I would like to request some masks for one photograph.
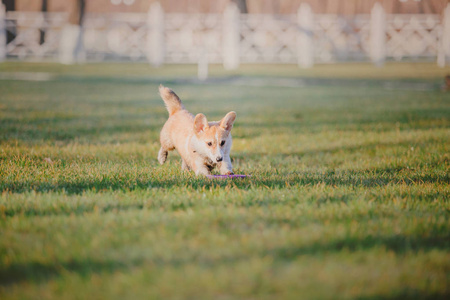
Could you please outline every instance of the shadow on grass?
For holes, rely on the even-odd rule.
[[[248,131],[251,130],[251,135],[238,134],[234,134],[233,137],[242,138],[259,136],[265,134],[264,130],[268,130],[268,133],[276,134],[275,130],[285,133],[289,132],[308,133],[317,133],[325,131],[367,131],[380,133],[381,132],[389,132],[396,128],[402,128],[402,130],[417,130],[444,129],[448,127],[445,121],[442,121],[449,112],[442,109],[440,111],[436,110],[435,115],[431,115],[433,112],[428,113],[432,116],[425,116],[421,115],[404,117],[400,118],[397,113],[391,117],[385,116],[380,113],[381,116],[358,116],[362,119],[346,119],[342,117],[338,119],[330,120],[326,120],[322,119],[318,120],[299,121],[294,119],[290,120],[289,115],[285,116],[288,120],[277,121],[269,120],[259,123],[243,120],[238,120],[238,126]]]
[[[65,272],[75,273],[81,276],[85,277],[95,273],[112,273],[119,270],[126,271],[136,267],[149,266],[163,268],[168,267],[181,268],[185,265],[195,263],[200,268],[216,268],[220,266],[228,266],[246,261],[256,256],[262,259],[266,257],[272,257],[275,263],[292,261],[303,255],[311,256],[336,253],[343,251],[363,251],[374,248],[384,248],[394,252],[399,255],[409,252],[424,252],[438,249],[445,250],[450,246],[450,235],[425,238],[398,235],[389,237],[379,236],[368,236],[361,239],[355,238],[348,238],[336,240],[326,243],[314,243],[310,245],[297,247],[293,246],[257,250],[252,253],[239,253],[235,255],[212,258],[207,256],[203,257],[202,253],[194,253],[187,255],[181,255],[182,258],[167,259],[160,257],[139,258],[125,262],[107,259],[100,261],[89,259],[50,263],[46,264],[38,262],[22,263],[14,263],[6,267],[0,267],[0,286],[6,286],[22,282],[43,282],[59,276],[63,276]]]
[[[442,142],[443,146],[446,141],[432,137],[422,139],[419,141],[412,139],[400,142],[373,142],[342,146],[326,147],[301,151],[285,153],[270,154],[271,160],[277,161],[292,157],[312,156],[320,154],[334,154],[342,152],[347,154],[349,153],[373,151],[379,149],[395,147],[406,148],[413,146],[416,148],[421,147],[429,147],[430,143],[437,143]],[[251,153],[247,152],[237,152],[232,154],[232,159],[251,160],[258,160],[262,157],[269,155],[265,152],[252,151]]]
[[[281,88],[290,87],[343,87],[365,88],[372,87],[381,88],[389,90],[426,91],[439,91],[441,87],[441,82],[431,79],[380,79],[340,78],[326,77],[322,78],[302,77],[274,77],[261,75],[257,76],[227,75],[229,76],[212,76],[205,81],[200,80],[193,76],[179,77],[175,78],[165,77],[136,77],[90,76],[64,75],[58,77],[56,81],[63,82],[79,82],[85,84],[95,85],[101,83],[128,85],[135,85],[160,84],[176,86],[185,85],[217,85],[221,86],[254,87],[258,88],[265,87],[277,87]]]
[[[325,173],[297,172],[286,174],[257,174],[249,178],[234,180],[223,179],[217,180],[197,177],[169,176],[159,179],[152,179],[149,174],[138,177],[134,174],[124,173],[101,179],[81,178],[77,180],[52,182],[24,180],[8,181],[0,182],[0,191],[19,193],[34,191],[39,192],[64,192],[68,194],[81,194],[87,191],[122,191],[145,190],[152,188],[172,188],[181,186],[193,189],[206,189],[220,187],[232,187],[240,189],[247,189],[260,187],[277,188],[284,188],[288,186],[313,186],[319,184],[334,186],[364,187],[368,188],[400,184],[412,185],[428,183],[447,184],[450,180],[450,174],[446,173],[429,174],[425,173],[401,172],[409,169],[405,166],[388,166],[388,167],[363,170],[352,170],[339,172],[329,171]]]
[[[423,292],[425,291],[410,289],[404,289],[396,292],[392,292],[392,295],[375,295],[363,297],[356,297],[355,300],[406,300],[404,299],[413,300],[445,300],[450,299],[450,292],[442,292],[440,293],[435,291],[428,293]]]
[[[162,126],[158,125],[145,124],[143,121],[130,124],[128,123],[109,125],[104,122],[99,121],[91,124],[88,122],[83,123],[83,119],[79,119],[76,124],[64,123],[59,121],[55,124],[45,124],[45,126],[39,126],[32,124],[26,124],[18,122],[8,124],[7,130],[1,138],[0,136],[0,142],[7,142],[11,140],[16,140],[26,144],[30,144],[42,141],[48,142],[52,141],[67,142],[78,140],[81,138],[85,140],[94,140],[98,137],[102,137],[115,136],[121,134],[132,134],[157,132]]]
[[[309,255],[330,253],[342,251],[343,250],[352,252],[359,251],[364,251],[372,248],[379,247],[384,248],[397,254],[403,254],[407,252],[411,252],[430,251],[434,249],[447,249],[450,245],[450,234],[444,235],[425,237],[399,235],[387,236],[374,236],[368,235],[363,238],[351,237],[341,239],[333,240],[326,244],[317,243],[306,247],[298,247],[292,246],[273,249],[261,254],[269,255],[282,260],[292,260],[301,255]]]
[[[34,262],[19,264],[21,263],[12,264],[5,268],[0,268],[0,286],[7,286],[15,283],[32,281],[39,282],[47,281],[54,277],[60,276],[67,271],[76,273],[82,276],[87,276],[93,273],[102,273],[104,272],[111,273],[115,271],[128,268],[129,267],[117,261],[95,261],[87,259],[88,260],[74,260],[67,262],[59,262],[52,264],[47,264],[38,262]],[[137,261],[134,265],[138,265]]]

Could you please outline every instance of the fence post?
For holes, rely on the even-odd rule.
[[[80,34],[81,29],[79,25],[67,24],[62,28],[59,49],[59,59],[60,63],[65,64],[72,64],[76,62],[77,58],[76,47],[77,49],[77,44]]]
[[[6,46],[7,42],[6,23],[6,11],[5,7],[1,2],[0,4],[0,61],[4,61],[6,57]]]
[[[200,53],[198,60],[198,79],[201,81],[205,81],[208,77],[208,52],[205,47],[200,51],[199,55]]]
[[[444,10],[443,19],[442,39],[439,46],[437,62],[440,67],[445,67],[446,63],[450,58],[450,2]]]
[[[240,28],[239,24],[240,20],[240,12],[238,7],[234,2],[230,2],[226,8],[224,12],[223,21],[223,64],[225,69],[229,70],[238,68],[240,63]]]
[[[59,61],[64,64],[71,64],[85,61],[84,38],[84,33],[83,24],[85,12],[85,0],[80,0],[78,1],[68,1],[69,14],[66,23],[61,30],[61,35],[59,47]]]
[[[147,55],[149,60],[152,65],[156,67],[162,65],[164,61],[165,54],[164,43],[164,12],[159,2],[152,3],[148,12],[147,23],[148,27],[147,46]]]
[[[313,44],[314,28],[314,18],[312,10],[309,4],[303,2],[298,9],[297,18],[299,29],[299,33],[297,37],[298,61],[299,67],[304,68],[311,68],[314,64],[314,48]]]
[[[373,63],[377,66],[381,66],[384,64],[386,56],[386,15],[382,6],[379,2],[376,2],[373,7],[371,11],[370,30],[370,57]]]

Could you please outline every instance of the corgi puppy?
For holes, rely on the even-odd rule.
[[[169,117],[161,130],[160,137],[161,147],[158,154],[158,162],[163,165],[167,158],[169,151],[176,149],[179,153],[182,159],[182,170],[193,170],[196,175],[210,175],[211,170],[218,166],[221,175],[233,175],[231,160],[229,155],[232,143],[232,138],[230,133],[237,115],[233,111],[226,114],[224,118],[216,122],[208,122],[204,114],[199,113],[195,117],[185,109],[179,97],[169,88],[160,85],[159,92],[169,113]]]

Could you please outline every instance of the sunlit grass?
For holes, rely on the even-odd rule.
[[[448,69],[440,69],[430,64],[391,64],[379,70],[368,65],[320,66],[303,71],[293,66],[244,66],[238,71],[229,72],[213,65],[211,72],[218,80],[207,84],[179,79],[196,75],[195,67],[173,65],[158,69],[138,64],[62,66],[54,64],[0,64],[0,72],[49,72],[56,75],[53,80],[40,82],[7,80],[0,81],[0,276],[0,299],[38,298],[59,299],[101,298],[210,299],[445,299],[449,297],[450,250],[450,142],[450,94],[441,90],[442,78]],[[160,166],[156,161],[159,131],[168,115],[157,93],[157,85],[161,82],[175,89],[191,112],[204,112],[211,119],[218,119],[231,109],[238,115],[233,132],[232,158],[236,173],[253,175],[248,179],[214,181],[180,171],[180,157],[172,152],[166,165]],[[298,80],[299,86],[272,81],[277,76]],[[229,82],[229,76],[235,76],[240,80]]]

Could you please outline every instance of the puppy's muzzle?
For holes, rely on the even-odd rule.
[[[221,162],[223,159],[223,157],[216,157],[216,161],[219,162]]]

